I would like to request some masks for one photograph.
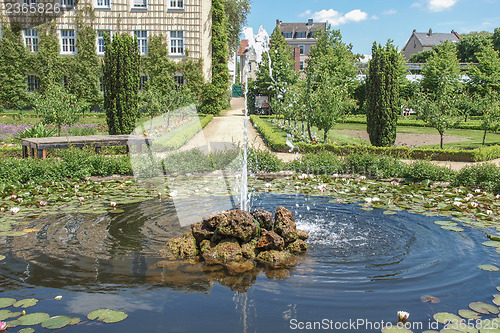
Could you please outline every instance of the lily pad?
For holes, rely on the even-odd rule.
[[[13,298],[0,298],[0,308],[5,308],[10,306],[17,302],[17,300]]]
[[[32,299],[26,299],[18,301],[12,305],[15,307],[27,308],[35,305],[39,302],[38,301],[37,299],[30,298]]]
[[[500,269],[497,267],[493,265],[487,264],[489,265],[479,265],[478,268],[479,268],[486,271],[499,271]]]
[[[46,313],[32,313],[21,317],[17,320],[20,322],[20,325],[30,326],[39,324],[49,319],[50,319],[50,315]]]
[[[13,318],[20,316],[22,314],[19,312],[13,312],[9,310],[5,309],[1,310],[0,311],[0,321],[2,321],[6,319]]]
[[[7,326],[7,328],[13,328],[18,326],[22,324],[20,323],[19,319],[15,319],[17,320],[14,320],[6,322]]]
[[[480,319],[481,317],[478,313],[470,310],[459,310],[458,313],[460,316],[466,319]]]
[[[0,255],[0,261],[5,259],[6,257],[4,255]]]
[[[70,324],[72,318],[67,316],[55,316],[41,323],[42,327],[46,328],[47,329],[58,329],[66,326]]]
[[[32,333],[36,331],[32,328],[23,328],[25,329],[21,329],[18,333]]]
[[[500,313],[500,312],[499,308],[491,304],[489,304],[482,302],[473,302],[469,304],[469,308],[472,310],[482,314],[496,314]]]
[[[445,226],[456,226],[457,224],[456,222],[450,221],[436,221],[434,222],[436,225]]]
[[[107,323],[113,323],[121,321],[127,318],[127,314],[121,311],[119,311],[108,309],[100,309],[90,312],[86,317],[90,320],[96,320],[101,321]]]
[[[75,325],[81,322],[81,319],[77,317],[73,317],[75,318],[72,318],[69,324],[70,325]]]
[[[490,247],[500,248],[500,242],[491,240],[492,241],[486,241],[482,243],[484,245]]]
[[[444,312],[438,312],[440,313],[436,313],[433,317],[437,322],[444,324],[450,323],[452,324],[461,322],[462,319],[456,315],[450,313]]]
[[[447,230],[457,232],[462,232],[464,229],[460,227],[452,226],[442,226],[441,228],[445,230]]]
[[[428,295],[425,295],[420,297],[421,302],[422,302],[426,303],[424,302],[439,303],[440,301],[440,299],[436,297]]]

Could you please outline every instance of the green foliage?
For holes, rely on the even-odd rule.
[[[394,144],[396,137],[397,118],[400,111],[401,103],[399,92],[404,73],[404,59],[392,42],[388,41],[384,47],[374,42],[372,49],[372,58],[369,64],[369,72],[366,83],[366,96],[367,129],[372,145],[377,146],[390,146]]]
[[[55,124],[58,135],[60,137],[62,125],[70,125],[75,124],[83,110],[88,109],[88,104],[85,104],[77,100],[75,96],[65,91],[65,89],[58,85],[52,85],[42,93],[36,94],[33,100],[33,107],[36,113],[42,117],[42,122],[45,124]]]
[[[40,79],[40,92],[43,93],[53,85],[61,85],[62,79],[66,73],[63,59],[59,54],[59,43],[57,27],[56,27],[55,22],[50,22],[43,25],[38,26],[39,44],[38,52],[32,57],[33,66]]]
[[[101,63],[95,51],[96,45],[96,32],[91,24],[84,24],[81,9],[79,9],[77,15],[77,30],[76,34],[77,38],[78,54],[72,59],[71,70],[68,74],[69,78],[68,87],[69,91],[75,95],[79,101],[87,103],[92,106],[102,104],[102,95],[100,91],[100,85],[99,78],[101,71]]]
[[[292,56],[292,50],[288,45],[278,26],[276,26],[270,37],[270,46],[269,51],[262,55],[262,60],[256,72],[256,77],[255,84],[260,94],[268,95],[275,105],[279,108],[288,87],[293,85],[297,80],[297,75],[294,69],[294,62]],[[271,112],[277,113],[278,110],[274,110],[271,106]]]
[[[286,135],[283,131],[276,128],[268,122],[259,117],[255,115],[251,115],[250,120],[259,133],[263,136],[264,140],[268,146],[277,151],[285,151],[289,149],[286,144]],[[278,134],[278,132],[282,134]]]
[[[471,79],[470,84],[473,91],[477,91],[483,96],[490,91],[500,94],[500,57],[499,52],[495,50],[491,44],[482,48],[481,51],[476,54],[478,65],[469,67],[468,74]]]
[[[477,54],[483,50],[486,47],[492,46],[492,34],[488,32],[473,32],[466,35],[462,35],[460,39],[459,43],[457,43],[457,56],[460,62],[474,63],[478,62]]]
[[[474,165],[470,166],[466,166],[459,171],[456,176],[452,184],[455,186],[481,187],[487,190],[491,191],[500,192],[500,168],[494,164],[488,163]]]
[[[26,64],[26,56],[24,47],[19,33],[15,33],[9,26],[2,25],[2,38],[0,42],[0,104],[4,105],[8,108],[24,108],[28,102],[28,95],[26,89],[26,79],[24,71]]]
[[[485,144],[486,136],[489,131],[497,131],[500,127],[500,106],[499,93],[493,92],[482,98],[480,97],[479,105],[482,110],[482,128],[484,132],[483,141],[483,147]]]
[[[227,66],[228,48],[228,36],[227,31],[228,23],[228,19],[225,13],[224,4],[223,0],[212,0],[212,7],[212,82],[205,85],[203,96],[204,99],[200,111],[201,113],[212,114],[219,114],[225,109],[229,107],[229,71]]]
[[[447,41],[439,47],[439,52],[433,50],[433,53],[422,69],[422,73],[424,77],[421,83],[423,89],[427,92],[438,94],[452,90],[458,86],[460,71],[459,62],[456,55],[456,45]]]
[[[283,162],[274,154],[267,150],[263,150],[249,149],[248,152],[248,169],[252,172],[280,172],[283,168]]]
[[[454,179],[455,173],[454,171],[448,168],[435,165],[428,161],[418,160],[413,162],[405,168],[401,169],[404,171],[400,175],[401,178],[405,178],[414,181],[430,180],[433,181],[450,181]]]
[[[287,168],[296,172],[311,174],[327,174],[344,173],[345,171],[344,163],[334,154],[330,152],[326,151],[322,151],[314,154],[304,154],[301,158],[288,163]]]
[[[192,138],[197,134],[200,128],[202,129],[213,119],[214,115],[208,115],[200,119],[196,118],[189,123],[183,126],[177,128],[173,130],[164,137],[154,143],[163,149],[172,150],[178,149],[185,144]]]
[[[354,153],[346,156],[344,160],[345,168],[348,173],[356,173],[377,178],[386,178],[401,177],[402,173],[407,167],[404,163],[398,160],[393,157],[380,155],[361,153]]]
[[[500,52],[500,27],[495,29],[492,38],[492,42],[495,50],[499,52]]]
[[[110,134],[129,134],[134,130],[136,121],[138,117],[138,93],[140,76],[139,67],[140,58],[137,43],[137,39],[125,34],[113,36],[112,44],[110,41],[109,36],[105,36],[105,41],[108,46],[105,51],[103,71],[104,83],[104,107],[106,112],[108,128]]]
[[[428,59],[432,56],[433,52],[433,50],[427,50],[414,54],[411,55],[409,61],[411,63],[426,63]]]
[[[53,129],[49,129],[42,123],[38,123],[31,127],[27,128],[19,135],[19,139],[26,138],[34,138],[51,137],[55,135],[57,130]]]
[[[246,21],[247,16],[250,12],[251,8],[251,0],[224,0],[224,7],[226,15],[228,18],[228,46],[229,54],[233,54],[238,49],[240,41],[239,35],[243,28]]]

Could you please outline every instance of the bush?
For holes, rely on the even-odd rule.
[[[39,123],[31,127],[26,128],[25,130],[18,135],[19,139],[28,138],[36,138],[51,137],[56,135],[56,130],[55,128],[51,129],[47,128],[43,123]]]
[[[373,154],[352,154],[345,157],[345,161],[344,162],[347,170],[351,173],[357,173],[376,178],[389,178],[400,177],[403,170],[407,167],[404,163],[392,157],[386,156],[381,156]]]
[[[476,165],[468,166],[461,169],[457,174],[453,182],[454,187],[455,186],[480,187],[486,190],[491,191],[500,192],[500,168],[494,164],[488,163],[484,163]]]
[[[446,167],[437,166],[428,161],[420,161],[415,161],[408,166],[402,174],[401,177],[414,181],[430,180],[435,181],[453,181],[456,172]]]
[[[303,156],[299,159],[288,163],[287,167],[291,170],[298,172],[306,173],[311,174],[326,174],[345,173],[345,168],[343,162],[334,154],[328,151],[325,151],[314,154],[307,154]]]
[[[262,136],[267,145],[276,151],[285,152],[289,149],[286,143],[286,133],[270,124],[269,122],[255,115],[251,115],[250,120],[256,129]]]
[[[248,169],[253,172],[278,172],[282,170],[284,165],[282,161],[274,154],[266,150],[261,150],[249,149],[248,154]]]

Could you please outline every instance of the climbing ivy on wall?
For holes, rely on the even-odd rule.
[[[225,13],[223,0],[213,0],[212,5],[212,82],[206,85],[204,91],[204,100],[201,109],[202,113],[218,114],[225,109],[229,107],[229,71],[227,66],[228,48],[228,38],[227,34],[228,20]]]

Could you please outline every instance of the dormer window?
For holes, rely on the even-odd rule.
[[[292,38],[292,32],[284,32],[282,33],[284,37],[285,38]]]
[[[300,32],[296,32],[296,36],[294,37],[299,38],[306,38],[306,32],[304,31],[298,31]]]

